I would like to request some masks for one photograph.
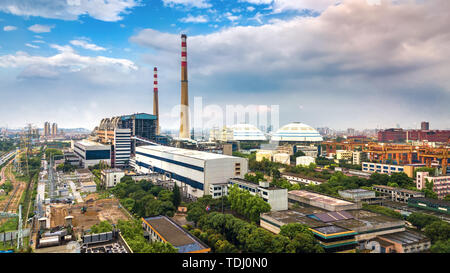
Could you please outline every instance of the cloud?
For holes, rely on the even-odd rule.
[[[51,43],[50,47],[59,50],[57,54],[49,57],[39,56],[33,56],[23,52],[16,52],[15,54],[11,54],[0,56],[0,67],[5,68],[16,68],[23,69],[18,78],[37,78],[41,77],[48,78],[50,74],[54,78],[62,74],[84,72],[88,71],[95,72],[95,70],[101,70],[106,68],[115,70],[121,73],[127,73],[138,70],[138,68],[131,60],[112,58],[101,56],[91,57],[78,55],[70,46],[62,46]],[[106,80],[105,78],[100,80]]]
[[[35,49],[40,48],[39,46],[28,43],[24,44],[28,47],[35,48]]]
[[[106,1],[102,0],[2,0],[0,3],[0,11],[21,16],[37,16],[47,18],[69,20],[76,20],[83,15],[88,15],[96,19],[104,21],[118,21],[123,19],[123,14],[128,14],[132,8],[140,5],[141,0],[110,0]]]
[[[17,30],[17,27],[15,26],[5,26],[4,25],[3,30],[9,32],[7,31],[12,31]]]
[[[205,16],[201,15],[197,16],[193,16],[189,14],[188,16],[180,19],[181,22],[188,23],[204,23],[208,22],[208,20]]]
[[[213,6],[207,2],[209,1],[205,0],[162,0],[165,6],[173,7],[176,6],[195,7],[196,8],[209,8]]]
[[[52,31],[50,30],[56,26],[53,25],[44,25],[36,24],[31,26],[27,29],[29,30],[36,33],[47,33]]]
[[[69,42],[72,44],[72,45],[81,47],[88,50],[97,51],[105,51],[106,49],[106,48],[90,43],[89,43],[85,40],[73,40]]]
[[[240,19],[241,17],[242,16],[238,16],[231,14],[233,13],[227,12],[224,15],[227,19],[233,22]]]
[[[419,118],[423,113],[414,112],[415,107],[439,108],[448,118],[450,111],[444,103],[433,103],[422,98],[424,94],[442,101],[449,101],[450,97],[450,28],[450,19],[445,11],[450,10],[450,1],[438,0],[420,3],[407,3],[393,4],[385,1],[378,5],[371,5],[359,0],[345,0],[339,5],[330,6],[317,17],[297,17],[287,20],[279,20],[260,26],[242,26],[226,28],[212,34],[188,36],[188,61],[191,84],[195,85],[196,94],[208,96],[213,89],[216,100],[222,100],[221,94],[229,94],[223,97],[223,103],[229,103],[234,94],[241,100],[252,100],[251,96],[281,104],[287,118],[296,114],[287,107],[295,101],[300,102],[313,121],[323,124],[330,120],[316,109],[328,109],[336,112],[337,123],[344,124],[346,119],[337,118],[361,114],[371,120],[370,124],[375,127],[378,113],[380,122],[392,122],[388,115],[380,114],[379,108],[372,107],[366,112],[367,104],[390,107],[397,115]],[[143,60],[149,63],[156,64],[176,81],[179,73],[179,36],[146,28],[134,36],[129,41],[158,51],[144,56]],[[409,105],[404,105],[406,97],[412,98]],[[360,127],[369,125],[359,119]],[[448,119],[440,119],[441,124],[448,123]],[[345,105],[344,109],[340,109],[340,104]],[[399,102],[402,106],[395,107]]]

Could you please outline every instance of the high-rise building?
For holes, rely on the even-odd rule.
[[[53,136],[57,136],[58,134],[58,128],[56,123],[53,123],[52,126],[51,131],[51,135]]]
[[[50,136],[51,132],[50,124],[49,122],[45,122],[44,125],[44,136]]]
[[[429,130],[429,122],[424,121],[422,122],[421,123],[421,130]]]

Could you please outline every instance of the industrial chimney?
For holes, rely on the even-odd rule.
[[[154,67],[154,87],[153,106],[153,116],[154,114],[157,118],[156,125],[156,135],[160,135],[159,118],[159,110],[158,91],[158,86],[157,71],[157,67]]]
[[[187,65],[187,48],[186,41],[187,37],[184,33],[181,36],[181,91],[180,124],[180,130],[179,137],[185,139],[190,139],[189,120],[189,115],[188,92],[188,88]]]

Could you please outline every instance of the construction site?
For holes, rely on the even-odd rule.
[[[73,204],[51,204],[46,206],[46,211],[48,211],[48,220],[50,229],[65,225],[67,216],[72,216],[72,224],[74,232],[80,234],[102,221],[107,221],[113,224],[117,224],[118,220],[128,220],[129,218],[126,212],[122,209],[118,200],[116,199],[98,199],[98,194],[90,194],[83,203]]]

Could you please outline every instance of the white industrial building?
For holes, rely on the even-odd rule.
[[[310,156],[301,156],[296,158],[296,163],[297,167],[299,165],[304,166],[308,166],[312,163],[315,163],[315,158]]]
[[[228,183],[210,185],[210,191],[213,198],[219,198],[228,195],[228,188],[236,184],[240,189],[249,191],[253,195],[258,195],[271,206],[271,211],[288,210],[288,193],[287,189],[284,189],[270,186],[269,182],[263,181],[258,184],[248,181],[244,179],[236,178],[232,178],[234,179],[229,179]]]
[[[286,125],[282,127],[272,136],[271,141],[292,142],[297,142],[312,143],[319,142],[323,141],[323,139],[319,132],[310,126],[299,122],[294,122],[296,123],[291,123]]]
[[[98,164],[102,161],[109,165],[111,164],[111,146],[102,144],[84,139],[80,141],[74,143],[73,148],[75,153],[80,159],[84,168]]]
[[[177,182],[180,187],[186,186],[187,193],[192,196],[199,197],[210,194],[209,190],[211,184],[227,183],[228,179],[233,178],[243,178],[248,170],[248,161],[244,158],[230,156],[193,150],[164,146],[150,146],[140,146],[136,148],[136,156],[132,164],[138,173],[150,173],[155,172],[163,174]]]
[[[116,168],[112,169],[105,169],[101,171],[101,180],[103,184],[106,188],[110,188],[116,186],[125,175],[125,173],[123,170]]]
[[[266,141],[267,139],[263,132],[253,125],[249,124],[237,124],[229,127],[224,127],[221,129],[215,128],[210,131],[210,141],[216,141],[218,140],[226,142],[227,141]]]

